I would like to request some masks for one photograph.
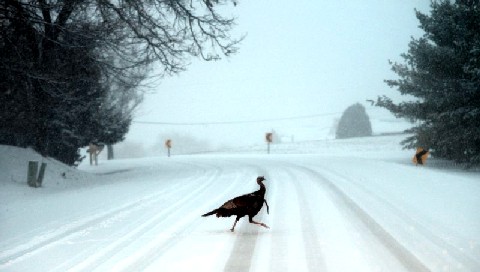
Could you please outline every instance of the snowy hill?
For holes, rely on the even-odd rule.
[[[41,157],[28,149],[0,146],[0,170],[3,174],[0,180],[0,271],[173,271],[304,271],[321,269],[327,271],[480,271],[480,215],[480,172],[473,170],[467,171],[442,161],[430,159],[425,167],[416,167],[411,163],[412,151],[404,151],[398,144],[405,135],[392,135],[341,140],[310,141],[271,145],[271,155],[266,155],[266,145],[253,146],[205,154],[100,161],[98,167],[83,163],[76,170],[51,159],[43,159],[48,165],[42,188],[29,188],[26,183],[27,162],[33,159],[42,161]],[[260,229],[242,218],[234,233],[228,231],[234,219],[200,218],[201,214],[217,207],[227,199],[257,189],[254,179],[258,175],[265,175],[270,214],[263,209],[255,219],[267,223],[272,229]]]

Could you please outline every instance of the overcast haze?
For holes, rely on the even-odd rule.
[[[240,1],[236,7],[228,7],[227,12],[238,18],[234,35],[246,34],[246,38],[240,45],[239,53],[229,58],[214,62],[209,62],[193,59],[185,72],[172,77],[166,77],[153,89],[154,93],[146,95],[144,102],[136,114],[135,121],[178,123],[177,125],[132,123],[126,142],[142,142],[147,145],[162,141],[167,135],[180,134],[212,142],[213,146],[238,144],[245,145],[263,141],[263,133],[273,129],[283,136],[300,140],[323,139],[332,135],[331,126],[347,107],[357,102],[364,104],[370,115],[389,115],[387,111],[368,106],[364,101],[384,94],[397,100],[401,99],[400,94],[386,85],[383,80],[395,78],[388,61],[401,61],[400,55],[408,50],[408,44],[412,37],[418,37],[422,35],[414,9],[428,13],[430,2],[426,0],[312,1],[286,1],[261,0],[257,1]],[[295,117],[312,116],[308,118],[279,121],[229,124],[191,125],[180,125],[184,123],[208,123],[264,120]]]

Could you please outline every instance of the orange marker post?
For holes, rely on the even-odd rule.
[[[273,139],[273,133],[266,133],[266,136],[265,136],[267,143],[267,154],[270,154],[270,143],[272,143]]]
[[[170,151],[172,144],[172,143],[171,139],[167,139],[165,142],[165,145],[168,151],[168,157],[170,157]]]

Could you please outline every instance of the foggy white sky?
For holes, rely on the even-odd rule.
[[[148,144],[163,140],[164,135],[178,133],[210,141],[215,144],[250,144],[263,141],[264,132],[274,129],[284,135],[294,135],[295,139],[325,139],[335,118],[339,118],[346,107],[357,102],[364,104],[366,99],[375,99],[379,95],[385,94],[397,100],[401,98],[397,91],[390,89],[382,80],[395,78],[395,74],[391,72],[388,60],[401,60],[399,55],[407,51],[412,36],[418,37],[422,34],[413,9],[429,12],[429,0],[338,0],[334,1],[314,0],[289,1],[285,0],[268,0],[250,1],[242,0],[231,12],[239,19],[235,33],[248,35],[240,46],[239,53],[227,59],[215,62],[208,62],[192,59],[187,71],[173,77],[163,79],[155,89],[155,93],[147,95],[136,116],[135,121],[172,122],[187,123],[259,120],[331,113],[336,114],[291,121],[228,125],[184,126],[133,124],[126,140]],[[367,107],[367,112],[384,112],[378,109]]]

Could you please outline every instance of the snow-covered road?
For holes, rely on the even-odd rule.
[[[454,173],[441,173],[392,161],[351,157],[328,157],[320,155],[238,155],[203,155],[104,162],[98,167],[83,166],[84,170],[92,173],[83,178],[95,180],[95,184],[51,189],[43,188],[29,194],[28,199],[11,200],[2,211],[0,251],[0,271],[7,271],[476,271],[480,271],[480,221],[477,213],[480,202],[478,176],[458,175]],[[219,206],[228,199],[257,189],[255,178],[259,175],[265,175],[270,214],[264,209],[254,218],[269,225],[269,230],[249,223],[246,217],[240,221],[234,233],[229,230],[235,218],[199,217],[204,213]],[[412,178],[422,174],[422,179]]]

